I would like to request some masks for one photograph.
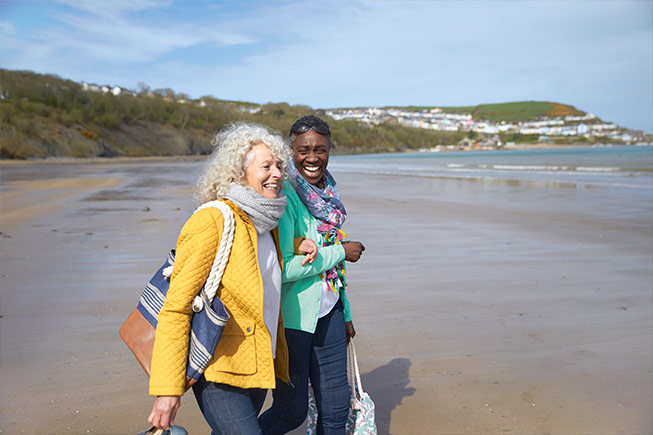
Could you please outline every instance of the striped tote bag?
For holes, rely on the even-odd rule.
[[[211,359],[227,323],[229,316],[222,301],[215,296],[230,253],[233,240],[234,226],[233,213],[229,206],[222,201],[209,201],[198,208],[194,212],[210,207],[217,207],[224,215],[224,229],[220,244],[207,281],[192,302],[193,315],[190,335],[190,344],[187,367],[187,389],[201,377]],[[121,327],[120,336],[132,351],[149,377],[155,332],[159,314],[170,286],[170,278],[174,265],[175,252],[173,248],[169,253],[164,263],[145,286],[136,308]]]

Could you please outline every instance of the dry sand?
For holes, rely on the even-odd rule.
[[[649,216],[633,219],[559,208],[553,203],[537,208],[509,198],[513,191],[490,191],[478,182],[377,176],[364,179],[351,174],[337,174],[350,217],[344,229],[352,239],[362,240],[368,248],[360,262],[349,267],[350,294],[358,336],[356,340],[364,387],[376,403],[379,432],[397,434],[653,434],[653,224]],[[179,229],[194,207],[189,194],[200,166],[192,162],[136,160],[110,163],[49,163],[0,165],[0,286],[0,360],[1,364],[0,433],[61,434],[65,433],[132,434],[145,428],[152,401],[147,395],[147,379],[116,332],[134,306],[142,287],[175,242]],[[177,422],[194,434],[210,433],[191,394],[183,398]]]

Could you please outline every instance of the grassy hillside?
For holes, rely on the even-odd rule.
[[[526,102],[514,102],[494,104],[483,104],[475,106],[444,107],[436,106],[410,106],[405,109],[415,111],[429,110],[438,107],[445,113],[471,114],[474,120],[502,121],[511,122],[527,121],[547,117],[563,117],[569,115],[579,116],[586,114],[572,106],[549,102],[528,101]]]
[[[586,114],[571,106],[548,102],[532,102],[517,102],[509,103],[480,105],[475,108],[473,115],[475,119],[484,119],[492,121],[500,121],[502,120],[516,122],[523,121],[545,117],[563,117],[569,115],[579,116]]]
[[[208,96],[193,101],[187,95],[175,93],[172,89],[153,89],[141,84],[138,90],[116,95],[85,90],[81,84],[51,75],[0,69],[0,159],[15,159],[62,157],[90,157],[200,155],[209,153],[212,148],[210,143],[214,133],[230,122],[241,121],[261,123],[286,134],[290,125],[299,117],[309,114],[324,115],[324,111],[300,105],[291,106],[286,103],[271,103],[263,105],[248,102],[221,100]],[[395,121],[389,121],[373,128],[351,120],[336,121],[328,118],[333,133],[334,153],[339,154],[406,151],[442,145],[456,144],[468,133],[464,131],[446,132],[420,129],[401,126]],[[574,107],[553,103],[525,102],[461,107],[441,108],[446,111],[472,113],[475,119],[503,119],[510,121],[568,114],[581,114]],[[431,109],[414,107],[413,110]],[[534,139],[518,138],[525,141]]]
[[[193,100],[170,89],[151,89],[144,85],[133,95],[104,93],[84,91],[81,84],[54,76],[38,74],[27,71],[0,70],[0,158],[90,157],[195,155],[210,153],[210,142],[215,132],[228,123],[235,121],[257,122],[287,134],[289,126],[298,118],[307,114],[324,115],[322,111],[299,105],[292,106],[285,103],[259,104],[224,100],[209,97]],[[412,150],[444,143],[457,143],[465,133],[442,133],[403,127],[390,124],[371,129],[364,125],[351,121],[337,122],[329,119],[333,131],[334,153],[345,154]]]

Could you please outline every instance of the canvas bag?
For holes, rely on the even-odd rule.
[[[216,200],[205,203],[196,209],[194,213],[209,207],[219,208],[224,217],[224,228],[219,247],[208,278],[192,302],[193,315],[191,325],[189,354],[186,373],[187,377],[186,390],[199,379],[211,359],[227,323],[229,316],[221,300],[215,296],[228,259],[233,241],[234,219],[232,210],[225,202]],[[158,317],[169,288],[169,281],[174,265],[175,250],[173,248],[168,255],[164,263],[145,286],[137,306],[119,330],[120,336],[134,354],[149,377],[155,333]]]
[[[348,354],[348,377],[351,391],[350,408],[346,425],[346,435],[376,435],[377,431],[375,420],[375,406],[368,394],[363,391],[353,340],[350,340],[347,350]],[[316,427],[318,416],[318,412],[313,389],[309,380],[309,388],[307,430],[307,435],[313,435],[317,433]]]

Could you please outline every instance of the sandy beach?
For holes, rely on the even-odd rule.
[[[356,344],[364,387],[376,404],[379,434],[653,434],[653,199],[636,211],[618,210],[600,202],[599,192],[566,190],[546,195],[527,186],[444,179],[375,175],[362,177],[344,172],[336,175],[350,216],[343,230],[367,247],[362,259],[348,268],[348,290],[357,331]],[[191,161],[148,159],[110,162],[0,163],[0,368],[0,432],[4,434],[133,434],[146,428],[153,399],[147,396],[147,377],[118,336],[118,328],[133,309],[144,285],[175,243],[180,228],[195,207],[189,195],[202,164]],[[184,397],[176,422],[195,434],[210,433],[191,393]],[[597,195],[593,210],[573,206],[574,195]]]

